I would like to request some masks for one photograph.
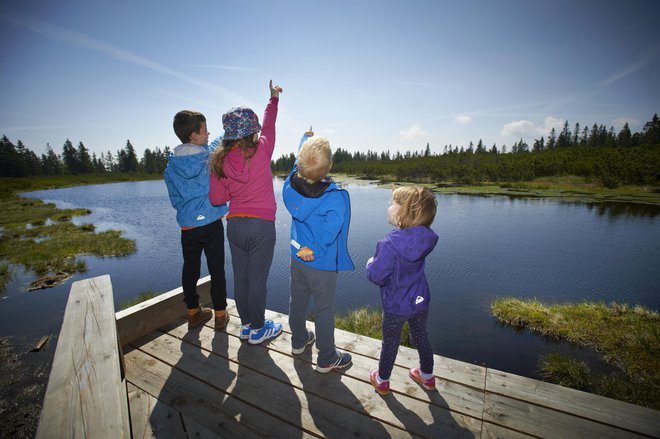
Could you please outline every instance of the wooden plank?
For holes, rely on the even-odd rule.
[[[70,293],[56,349],[36,438],[64,437],[69,438],[95,437],[104,438],[117,438],[130,437],[130,429],[126,386],[121,377],[112,289],[109,275],[73,282]]]
[[[315,435],[334,437],[352,436],[371,437],[410,437],[407,433],[390,426],[383,426],[371,419],[350,409],[342,409],[325,400],[305,393],[292,385],[296,372],[283,367],[279,354],[241,342],[237,338],[223,334],[214,334],[206,327],[207,336],[204,337],[213,349],[213,353],[203,352],[201,356],[188,354],[194,349],[200,350],[200,346],[187,346],[186,342],[165,334],[140,345],[139,349],[170,364],[176,364],[177,369],[194,375],[211,386],[225,389],[228,396],[239,399],[247,404],[255,407]],[[228,369],[236,377],[229,385],[217,372]],[[342,393],[343,404],[358,404],[351,392]],[[235,355],[239,363],[230,360],[218,354],[228,350],[236,349]],[[236,340],[236,345],[231,347],[224,342],[228,339]],[[334,375],[335,380],[341,376]]]
[[[118,335],[122,346],[126,345],[179,318],[186,314],[186,309],[183,300],[183,291],[180,287],[116,313]],[[210,293],[210,275],[198,280],[197,287],[200,303],[205,304],[211,302]]]
[[[486,386],[487,391],[522,400],[535,404],[618,427],[652,437],[660,437],[660,412],[655,410],[553,384],[511,374],[489,368],[487,375]]]
[[[483,408],[483,391],[474,388],[475,382],[479,381],[482,390],[485,378],[485,368],[464,363],[453,360],[449,361],[445,357],[435,356],[436,381],[439,393],[434,394],[425,391],[408,377],[408,368],[417,366],[419,361],[415,349],[400,349],[391,378],[391,390],[396,391],[459,413],[476,418],[481,419]],[[344,373],[354,378],[369,383],[368,375],[371,370],[378,367],[378,357],[374,358],[372,352],[380,352],[380,340],[360,336],[361,343],[341,344],[339,338],[346,334],[355,335],[344,331],[337,330],[337,346],[352,353],[354,365],[359,363],[360,367],[353,367]],[[291,350],[289,327],[286,319],[270,313],[268,318],[274,317],[278,321],[282,323],[285,331],[282,335],[268,344],[268,348],[289,356]],[[232,316],[227,329],[230,334],[237,334],[240,326],[238,317],[232,317],[235,310],[232,302],[228,308]],[[171,333],[182,339],[186,330],[185,326],[180,326]],[[308,328],[313,329],[313,323],[308,321]],[[312,359],[315,360],[316,350]]]
[[[125,354],[128,381],[179,412],[184,416],[192,418],[206,428],[222,436],[233,438],[261,438],[269,434],[281,437],[301,437],[300,430],[256,408],[246,404],[236,398],[228,398],[225,392],[209,385],[137,349],[135,349]],[[225,369],[215,369],[219,381],[232,382],[234,376]],[[187,352],[186,359],[195,355],[191,352]]]
[[[481,436],[482,439],[527,439],[537,437],[533,436],[511,430],[504,427],[486,422],[484,422],[483,425]],[[549,433],[546,437],[551,436]]]
[[[485,384],[486,368],[437,355],[434,355],[434,373],[438,379],[451,381],[478,389],[483,391]],[[337,348],[349,351],[378,360],[381,347],[381,340],[371,338],[342,330],[335,329],[335,341]],[[416,349],[400,346],[396,364],[407,369],[419,366],[419,360]],[[287,315],[268,310],[266,310],[266,317],[282,323],[285,330],[290,333]],[[307,321],[307,327],[313,331],[314,323]]]
[[[166,439],[170,438],[175,439],[185,437],[185,432],[180,414],[175,410],[168,406],[159,402],[156,398],[131,384],[129,384],[128,389],[133,439]]]
[[[487,392],[484,410],[484,423],[489,422],[513,430],[540,437],[554,437],[566,439],[577,438],[640,438],[645,436],[604,424],[519,400],[500,395]]]
[[[222,439],[223,437],[208,429],[194,420],[194,419],[188,416],[181,415],[183,420],[186,432],[189,438],[202,439]]]
[[[181,340],[189,339],[216,355],[225,356],[240,364],[239,368],[246,368],[280,382],[286,386],[293,386],[298,400],[302,403],[300,419],[287,419],[291,422],[302,422],[303,427],[315,434],[326,434],[331,437],[344,435],[350,433],[364,437],[380,437],[383,432],[373,425],[371,419],[365,419],[364,415],[381,421],[391,436],[401,435],[401,431],[390,431],[389,424],[421,437],[472,437],[481,430],[481,420],[448,411],[443,396],[437,392],[426,392],[410,381],[406,374],[407,386],[400,386],[405,391],[397,391],[383,398],[375,392],[368,380],[368,372],[373,360],[355,356],[353,365],[343,373],[320,374],[314,370],[310,350],[301,356],[291,357],[289,335],[285,333],[265,346],[250,346],[231,335],[214,333],[208,326],[193,338],[189,336],[185,323],[169,329],[169,334],[176,335],[177,339],[160,338],[161,344],[156,347],[152,342],[150,346],[142,345],[141,348],[160,358],[173,356],[171,361],[179,361]],[[261,392],[273,391],[278,395],[291,391],[284,388],[275,392],[269,388],[279,388],[280,384],[265,380]],[[479,394],[477,413],[480,418],[483,399]],[[290,402],[282,402],[297,409],[298,401],[292,397]],[[274,347],[279,344],[287,346],[286,354]],[[254,404],[259,398],[259,388],[253,391]],[[229,330],[230,334],[239,328],[237,321]],[[199,370],[190,365],[191,373],[200,374]],[[262,377],[253,378],[249,381],[262,383]],[[411,396],[418,393],[423,402]],[[362,431],[368,427],[376,431]],[[359,379],[353,377],[354,370]],[[276,405],[270,410],[277,411]],[[297,389],[304,391],[302,395]]]

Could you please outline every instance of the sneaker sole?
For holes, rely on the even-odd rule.
[[[352,360],[345,364],[327,367],[319,367],[317,364],[316,370],[317,372],[322,373],[328,373],[336,369],[343,369],[347,367],[352,364]]]
[[[423,381],[419,381],[413,374],[409,373],[409,377],[414,381],[421,386],[426,390],[431,391],[435,390],[437,388],[434,386],[430,386],[426,385]]]
[[[297,355],[304,353],[307,347],[315,342],[315,336],[308,340],[308,341],[303,347],[298,349],[292,348],[291,351],[292,354]]]
[[[373,378],[370,373],[370,381],[372,385],[376,391],[378,393],[381,395],[385,395],[391,392],[389,391],[391,390],[381,390],[377,387],[377,383],[376,383],[374,378]]]
[[[265,341],[275,338],[280,335],[281,331],[282,333],[282,329],[281,327],[278,331],[273,334],[268,336],[264,336],[260,339],[256,340],[251,339],[253,338],[248,338],[248,343],[253,344],[259,344],[264,342]]]

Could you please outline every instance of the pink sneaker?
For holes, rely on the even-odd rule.
[[[389,385],[389,380],[385,381],[380,384],[379,385],[377,380],[378,374],[378,370],[372,370],[370,373],[370,380],[375,389],[379,394],[384,395],[389,393],[390,392]]]
[[[421,374],[421,370],[418,368],[411,368],[409,371],[409,376],[427,390],[435,390],[435,378],[434,376],[427,380],[424,379]]]

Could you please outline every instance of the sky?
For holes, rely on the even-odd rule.
[[[261,118],[269,96],[269,79],[284,89],[280,98],[274,159],[297,150],[300,135],[311,126],[317,135],[327,137],[333,147],[352,151],[423,151],[428,143],[433,153],[442,153],[446,145],[465,147],[481,139],[488,148],[510,146],[521,138],[530,143],[569,122],[569,127],[602,124],[619,131],[627,121],[634,133],[660,111],[660,0],[465,0],[461,2],[401,0],[274,1],[64,0],[25,0],[0,2],[0,133],[15,144],[19,140],[40,156],[49,144],[59,155],[67,138],[76,146],[81,142],[96,155],[123,149],[129,139],[140,158],[145,150],[180,144],[172,129],[173,114],[185,108],[204,113],[212,138],[222,134],[221,115],[234,106],[250,106]]]

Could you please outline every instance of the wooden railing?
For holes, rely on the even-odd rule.
[[[181,316],[184,309],[182,288],[175,289],[115,314],[111,281],[109,275],[73,282],[68,300],[50,374],[36,438],[131,438],[131,430],[126,383],[124,379],[122,347]],[[198,281],[198,292],[201,304],[210,302],[210,276]]]

